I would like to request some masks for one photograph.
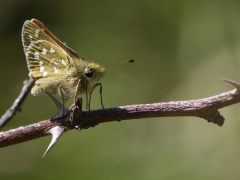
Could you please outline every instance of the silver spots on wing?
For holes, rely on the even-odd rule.
[[[39,64],[40,68],[39,72],[44,72],[44,67],[41,65],[43,65],[43,61],[40,61]]]
[[[55,52],[55,50],[51,48],[49,51],[50,53],[54,54]]]
[[[57,67],[57,63],[55,62],[52,63],[52,68],[56,68]]]
[[[43,73],[43,77],[46,77],[47,76],[47,72],[45,70]]]
[[[39,52],[35,52],[34,55],[34,59],[39,59]]]
[[[44,67],[42,66],[40,66],[40,71],[38,72],[44,72]]]
[[[65,66],[66,66],[66,63],[64,59],[61,59],[61,63]]]
[[[41,53],[41,54],[46,55],[47,51],[44,47]]]
[[[38,38],[38,34],[40,30],[38,29],[36,29],[35,32],[35,37]]]
[[[39,72],[43,73],[42,74],[42,77],[46,77],[47,76],[49,72],[47,72],[48,68],[46,69],[47,66],[49,66],[48,63],[46,65],[44,61],[45,59],[40,55],[43,55],[47,57],[48,56],[47,53],[49,52],[53,54],[56,52],[53,48],[48,49],[45,47],[46,48],[41,48],[43,49],[39,51],[41,52],[37,52],[37,51],[33,53],[33,58],[39,60],[38,64],[39,66]],[[59,73],[59,70],[57,68],[58,64],[57,62],[53,62],[51,66],[52,70],[51,72],[55,73]],[[61,59],[60,61],[65,67],[66,65],[66,63],[64,59],[60,58]],[[29,76],[32,77],[32,73],[29,73]],[[56,58],[51,58],[51,60],[53,60]]]
[[[52,65],[53,71],[54,73],[58,73],[57,67],[57,63],[55,62],[53,62]]]
[[[43,72],[43,75],[41,76],[46,77],[47,76],[47,72],[43,70],[45,70],[45,69],[43,65],[43,61],[39,61],[39,65],[40,69],[39,67],[39,72]],[[30,77],[30,74],[29,75]]]

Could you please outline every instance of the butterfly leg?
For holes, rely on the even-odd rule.
[[[74,122],[75,126],[76,131],[77,130],[81,130],[82,128],[82,123],[81,121],[83,113],[82,110],[82,98],[78,99],[77,98],[78,93],[81,80],[82,79],[79,79],[77,84],[76,89],[74,96],[74,103],[71,107],[70,120],[73,125]]]
[[[97,83],[96,86],[100,86],[100,92],[99,90],[100,95],[100,99],[103,110],[104,109],[102,95],[102,84],[101,83]]]
[[[89,93],[88,104],[88,109],[90,112],[90,107],[91,97],[93,91]]]
[[[76,106],[78,92],[79,87],[81,80],[82,79],[79,79],[76,87],[76,91],[74,97],[74,103]]]
[[[89,112],[90,110],[91,97],[93,90],[94,90],[96,86],[94,87],[92,91],[88,93],[87,88],[87,81],[86,83],[86,110],[87,108]]]
[[[93,90],[98,86],[100,86],[100,92],[99,90],[100,95],[100,99],[103,110],[104,108],[102,97],[102,84],[101,83],[97,83],[94,88],[89,94],[89,98],[87,98],[87,108],[90,112],[90,107],[91,97]]]
[[[59,89],[60,91],[63,104],[62,109],[63,107],[63,111],[61,111],[64,112],[64,106],[65,108],[64,103],[65,105],[64,94],[63,89],[60,84]],[[62,118],[63,118],[64,114],[62,112]]]
[[[88,97],[88,93],[87,88],[88,90],[87,82],[87,80],[85,85],[86,89],[86,109],[90,110],[89,102]]]

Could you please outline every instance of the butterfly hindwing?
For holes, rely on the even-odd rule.
[[[48,41],[44,40],[39,40],[31,43],[31,44],[28,48],[26,54],[28,67],[29,69],[29,76],[35,79],[53,77],[51,76],[56,76],[60,74],[65,74],[66,76],[70,69],[74,70],[74,64],[71,58],[65,51],[62,51],[60,47]]]

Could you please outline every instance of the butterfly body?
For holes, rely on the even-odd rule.
[[[104,76],[105,72],[105,68],[97,63],[87,61],[81,56],[77,53],[68,47],[59,40],[39,21],[33,18],[31,21],[28,20],[24,22],[22,33],[22,39],[28,67],[29,71],[29,76],[35,80],[35,84],[31,91],[32,95],[37,95],[46,92],[53,95],[57,94],[61,96],[64,102],[77,94],[86,94],[91,96],[91,94],[96,86],[99,85],[99,80]]]

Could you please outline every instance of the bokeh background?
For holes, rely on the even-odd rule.
[[[240,1],[175,0],[169,1],[143,0],[99,1],[95,0],[87,1],[62,0],[62,1],[0,0],[0,114],[4,113],[11,105],[21,90],[23,81],[29,77],[21,40],[21,29],[25,20],[35,18],[41,21],[60,39],[87,59],[103,64],[107,64],[133,58],[137,61],[133,64],[125,64],[108,67],[106,75],[101,81],[103,85],[103,97],[105,107],[179,100],[185,100],[203,98],[234,89],[229,84],[220,81],[221,77],[239,81],[240,57]],[[66,133],[44,159],[40,158],[50,142],[50,136],[0,149],[0,179],[8,180],[17,179],[61,179],[102,179],[107,180],[138,179],[240,179],[240,144],[239,139],[240,117],[239,104],[219,110],[226,119],[223,127],[208,123],[204,120],[192,117],[156,118],[107,123],[79,132],[73,130]],[[17,114],[1,131],[3,131],[37,122],[51,117],[57,112],[53,103],[47,96],[33,97],[29,95],[23,105],[21,113]],[[92,96],[92,109],[101,108],[97,89]],[[71,99],[66,106],[72,104]]]

